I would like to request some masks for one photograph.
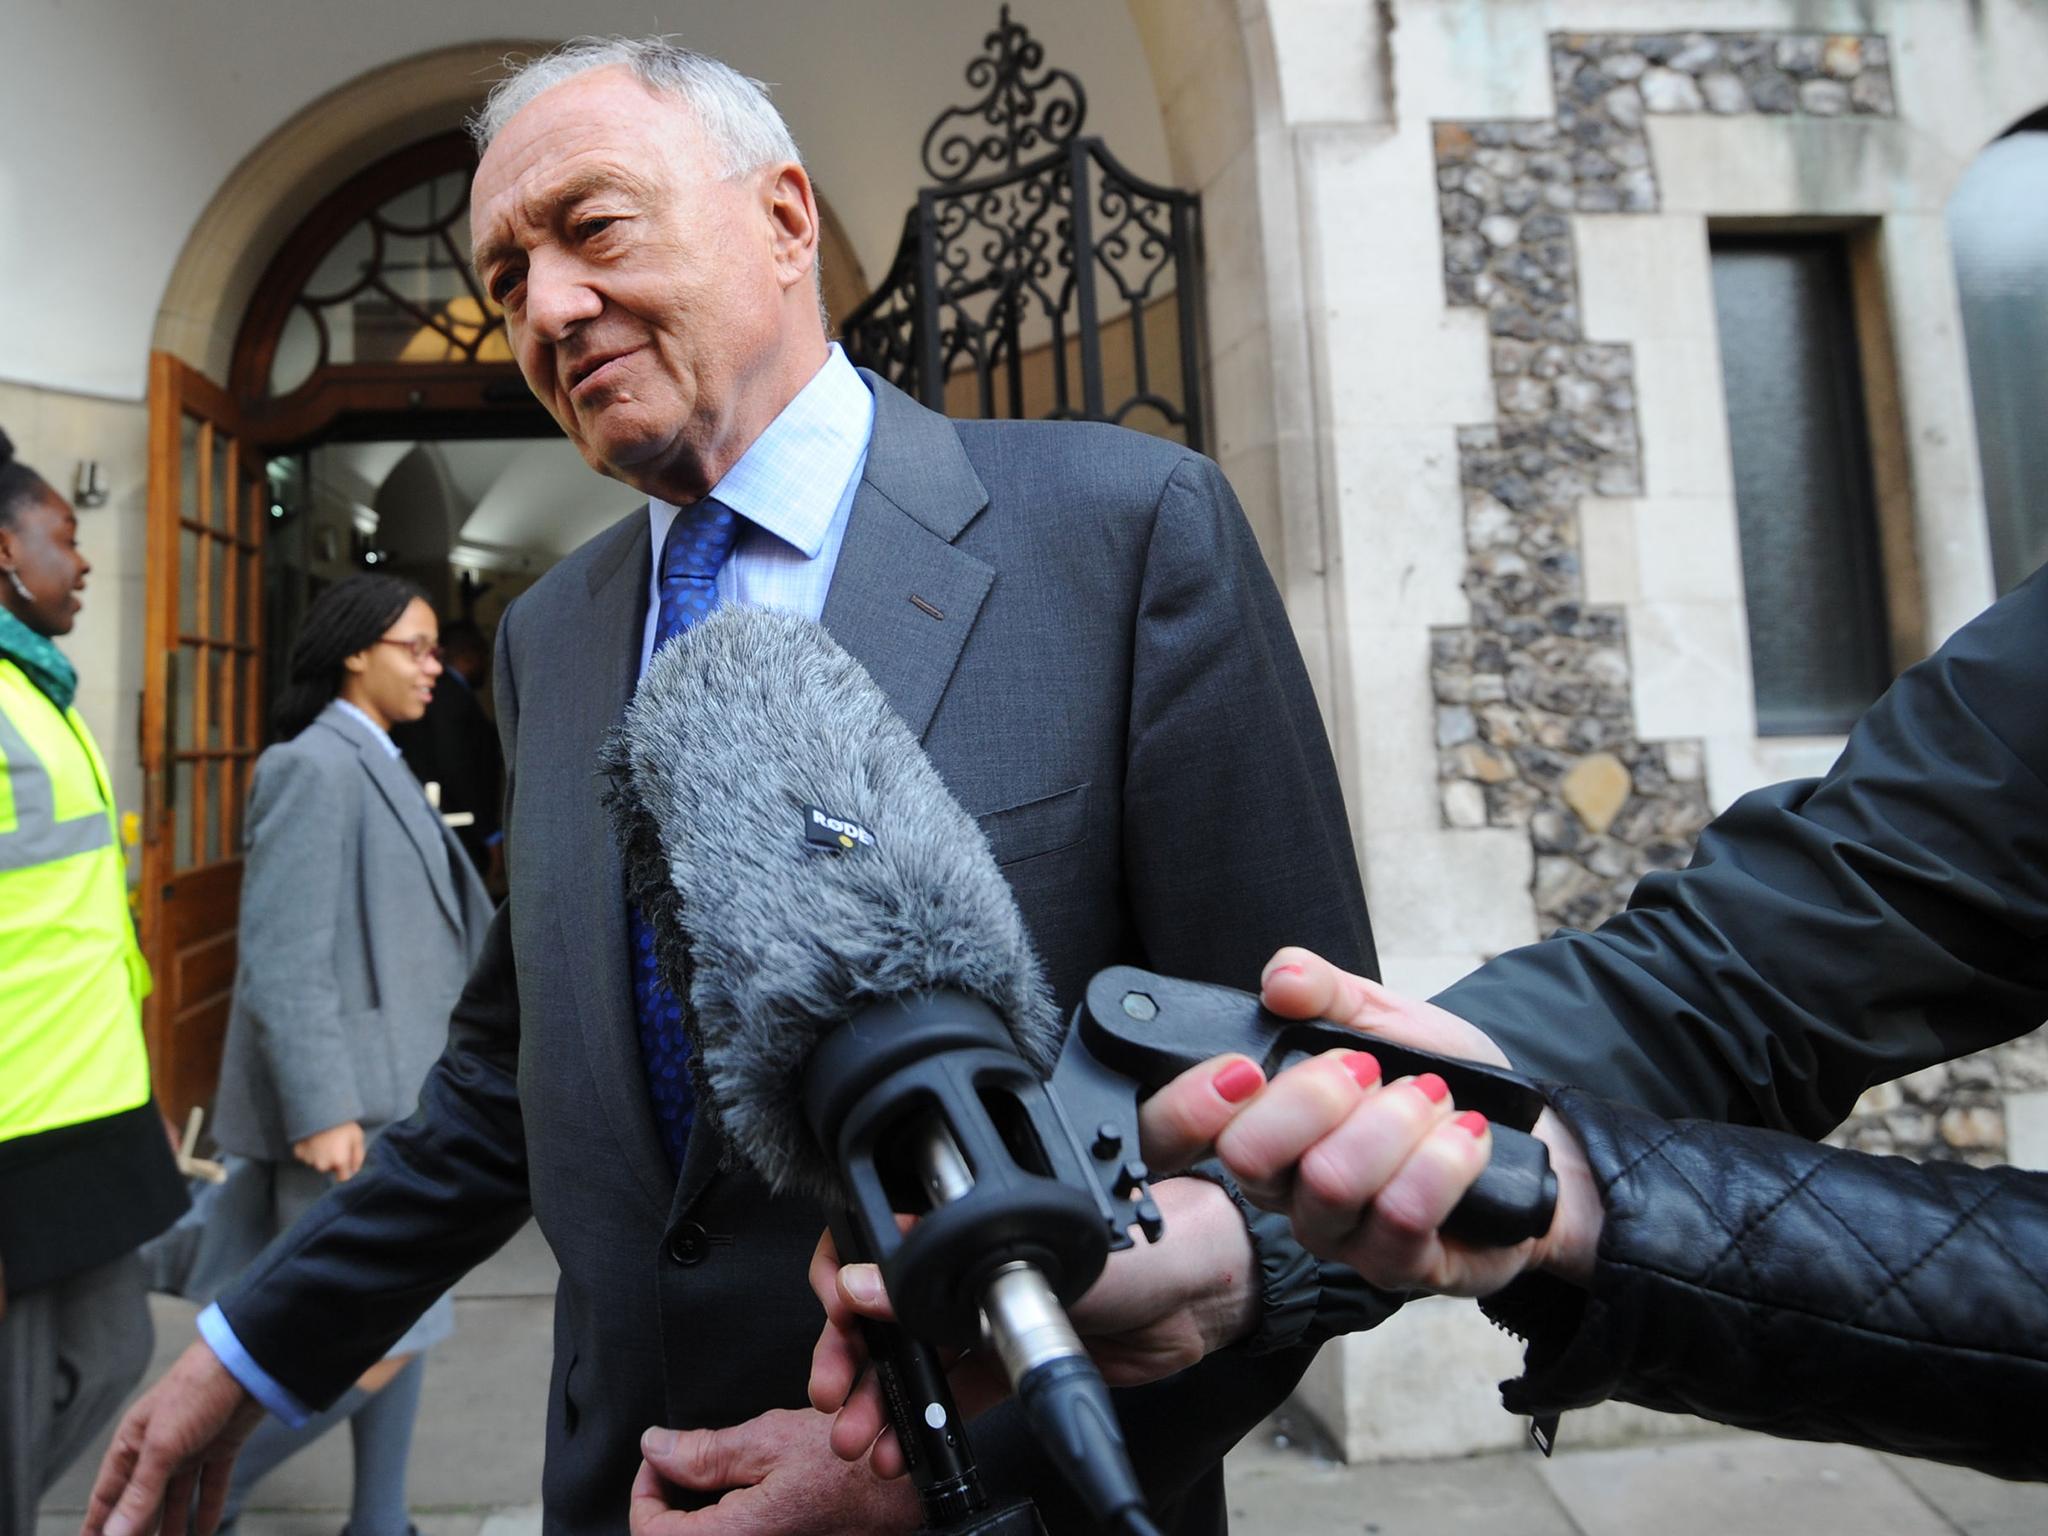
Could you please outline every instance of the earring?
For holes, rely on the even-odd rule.
[[[36,599],[20,578],[17,571],[10,569],[5,573],[14,589],[24,602],[33,603]]]

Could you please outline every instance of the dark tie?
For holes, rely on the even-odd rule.
[[[692,1119],[693,1094],[688,1071],[688,1041],[683,1027],[681,1003],[659,977],[652,931],[635,902],[628,901],[628,924],[639,1040],[657,1126],[673,1168],[680,1169]],[[742,521],[728,508],[711,499],[680,509],[665,538],[661,554],[655,651],[709,614],[717,604],[715,577],[734,545]]]

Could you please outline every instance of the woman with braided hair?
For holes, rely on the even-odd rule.
[[[291,651],[289,676],[272,709],[275,742],[258,760],[250,793],[236,983],[216,1107],[216,1139],[235,1160],[201,1243],[187,1292],[207,1300],[262,1246],[360,1168],[380,1129],[407,1116],[446,1038],[450,1012],[481,944],[492,907],[473,866],[401,759],[388,730],[423,715],[441,669],[436,616],[417,587],[390,575],[356,574],[321,594],[308,610]],[[273,1400],[236,1466],[226,1514],[232,1519],[262,1476],[345,1417],[356,1453],[350,1536],[407,1536],[405,1473],[423,1371],[420,1353],[452,1331],[452,1305],[445,1296],[348,1392],[330,1406]],[[199,1325],[212,1338],[219,1314],[209,1307]]]

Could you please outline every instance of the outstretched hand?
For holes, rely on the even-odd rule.
[[[1334,1073],[1323,1058],[1284,1071],[1218,1134],[1216,1153],[1253,1201],[1288,1216],[1297,1240],[1319,1257],[1345,1264],[1381,1288],[1476,1296],[1492,1294],[1529,1267],[1544,1267],[1578,1280],[1590,1273],[1603,1216],[1597,1192],[1577,1138],[1547,1109],[1533,1131],[1548,1146],[1559,1183],[1558,1209],[1547,1235],[1509,1248],[1474,1248],[1442,1236],[1439,1228],[1483,1171],[1491,1151],[1491,1128],[1478,1112],[1458,1110],[1443,1079],[1431,1073],[1383,1084],[1370,1054],[1372,1036],[1445,1055],[1510,1066],[1494,1041],[1470,1023],[1432,1004],[1405,998],[1300,948],[1277,952],[1262,978],[1262,1001],[1274,1012],[1293,1019],[1323,1018],[1362,1032],[1350,1072]]]
[[[204,1341],[196,1341],[183,1352],[165,1376],[131,1406],[119,1424],[93,1486],[80,1536],[149,1536],[160,1529],[162,1536],[211,1536],[219,1523],[235,1458],[265,1411],[225,1368]]]

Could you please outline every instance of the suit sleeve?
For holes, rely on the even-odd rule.
[[[236,1339],[262,1370],[301,1402],[319,1409],[337,1399],[449,1286],[507,1242],[530,1215],[524,1128],[516,1087],[520,1017],[508,903],[500,908],[451,1020],[449,1044],[424,1083],[417,1112],[379,1137],[356,1177],[337,1185],[257,1259],[218,1303]],[[508,611],[497,672],[500,728],[510,749],[518,712],[504,648]]]
[[[1334,761],[1286,613],[1235,498],[1215,465],[1190,455],[1167,480],[1156,507],[1138,593],[1124,796],[1124,879],[1148,968],[1242,988],[1255,985],[1265,961],[1284,943],[1310,944],[1348,967],[1374,974],[1377,961]],[[1259,1218],[1251,1225],[1264,1315],[1255,1345],[1230,1348],[1165,1381],[1114,1394],[1134,1459],[1163,1529],[1201,1530],[1202,1511],[1221,1507],[1221,1457],[1290,1394],[1321,1340],[1336,1332],[1369,1326],[1392,1310],[1345,1272],[1320,1265],[1294,1243],[1283,1220]],[[975,1445],[999,1486],[1029,1488],[1052,1530],[1087,1530],[1088,1519],[1039,1455],[1012,1404],[975,1421]]]
[[[351,821],[359,815],[360,795],[355,764],[288,748],[267,753],[251,787],[239,941],[238,1000],[253,1028],[252,1043],[263,1059],[265,1077],[275,1093],[286,1140],[293,1142],[364,1117],[352,1052],[342,1026],[333,958],[340,886],[332,879],[306,879],[307,872],[336,869],[354,850]]]
[[[1741,798],[1705,830],[1688,869],[1645,876],[1626,910],[1591,934],[1570,932],[1496,958],[1435,1000],[1488,1031],[1525,1072],[1593,1089],[1671,1117],[1698,1116],[1821,1135],[1841,1121],[1867,1086],[2016,1037],[2048,1015],[2048,616],[2048,568],[1957,633],[1935,656],[1904,673],[1858,725],[1826,778],[1778,785]]]

